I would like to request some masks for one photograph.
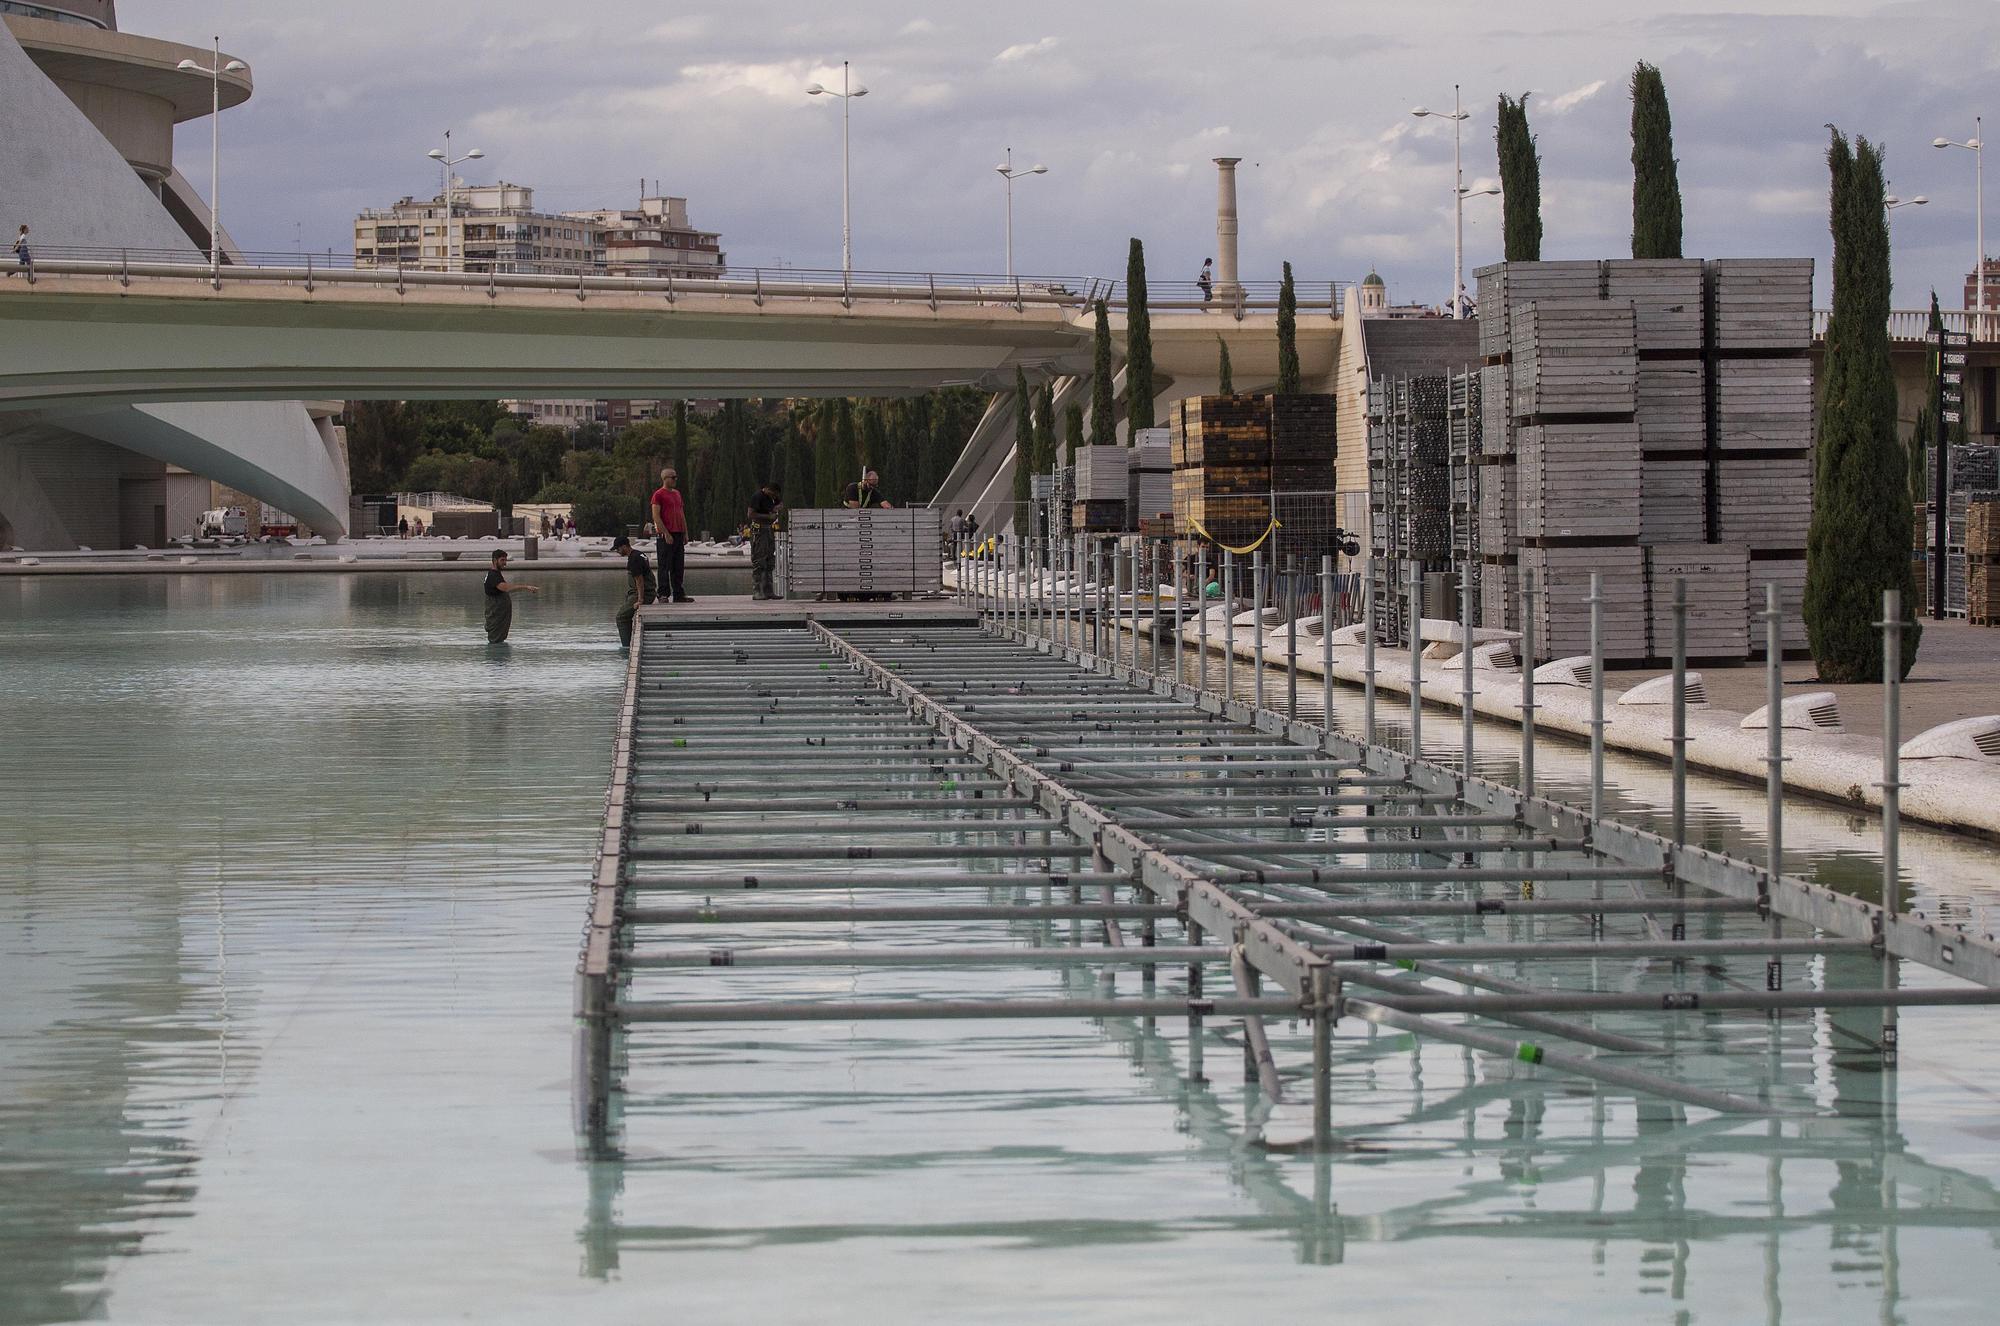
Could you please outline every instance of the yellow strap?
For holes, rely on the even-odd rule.
[[[1240,547],[1223,544],[1205,529],[1199,520],[1190,518],[1190,526],[1198,535],[1225,551],[1240,555],[1253,552],[1269,539],[1272,533],[1281,527],[1281,522],[1273,515],[1262,533],[1250,543]]]

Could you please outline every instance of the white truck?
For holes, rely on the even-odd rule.
[[[246,539],[248,532],[247,512],[241,507],[225,507],[203,511],[196,520],[196,537],[203,539]]]

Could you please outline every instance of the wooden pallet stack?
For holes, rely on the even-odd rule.
[[[941,589],[941,512],[930,508],[862,509],[803,509],[790,511],[781,554],[786,590],[790,596],[868,593],[908,595]]]
[[[1332,394],[1308,393],[1290,393],[1271,396],[1271,446],[1270,459],[1273,489],[1281,493],[1333,491],[1336,442],[1336,399]]]
[[[1967,571],[1967,616],[1971,624],[1983,626],[2000,626],[2000,494],[1987,493],[1973,497],[1968,502],[1966,531]]]
[[[1749,650],[1750,619],[1743,607],[1749,599],[1749,552],[1740,546],[1698,542],[1656,545],[1646,549],[1652,650],[1657,657],[1671,657],[1673,638],[1673,587],[1676,577],[1686,581],[1686,652],[1690,660],[1741,660]]]
[[[1583,540],[1630,542],[1640,526],[1641,460],[1638,423],[1626,420],[1600,423],[1521,423],[1517,433],[1518,530],[1522,541]]]
[[[1221,545],[1244,546],[1260,538],[1269,525],[1272,484],[1270,396],[1236,396],[1187,397],[1170,410],[1170,458],[1174,468],[1172,491],[1176,531],[1198,537],[1202,531]]]
[[[1173,487],[1170,429],[1166,427],[1139,430],[1134,434],[1128,481],[1128,501],[1138,522],[1159,522],[1163,516],[1168,527],[1172,525]]]
[[[1589,653],[1591,617],[1588,600],[1593,572],[1599,575],[1604,599],[1602,640],[1605,659],[1612,661],[1644,660],[1648,652],[1648,606],[1645,575],[1645,550],[1634,544],[1611,546],[1580,544],[1552,544],[1545,546],[1524,545],[1519,554],[1519,568],[1533,574],[1536,585],[1536,641],[1539,660]]]

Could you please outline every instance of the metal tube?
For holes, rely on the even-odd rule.
[[[1183,633],[1186,621],[1186,567],[1184,559],[1170,551],[1174,570],[1174,587],[1173,674],[1175,684],[1185,684],[1186,680],[1184,667],[1185,641]]]
[[[1410,731],[1409,752],[1413,760],[1422,760],[1422,658],[1423,644],[1421,628],[1422,564],[1412,559],[1409,565],[1409,601],[1407,619],[1410,671]]]
[[[1322,678],[1321,682],[1322,726],[1328,732],[1334,731],[1333,702],[1332,637],[1333,624],[1332,607],[1334,596],[1334,560],[1331,554],[1324,554],[1321,560],[1321,658]]]
[[[1475,733],[1473,698],[1474,694],[1473,651],[1474,644],[1473,611],[1473,582],[1474,565],[1469,556],[1464,564],[1461,582],[1461,747],[1461,771],[1470,776],[1472,772]]]
[[[1131,615],[1130,620],[1131,642],[1131,669],[1135,676],[1139,672],[1140,568],[1139,541],[1134,540],[1128,547],[1129,573],[1131,596]]]
[[[1197,580],[1199,671],[1198,690],[1205,693],[1208,687],[1210,665],[1209,652],[1209,605],[1207,591],[1209,570],[1207,546],[1204,542],[1197,552]]]
[[[1759,904],[1768,907],[1773,882],[1783,873],[1783,745],[1781,623],[1777,586],[1772,582],[1766,582],[1767,704],[1767,824],[1768,868],[1758,879]],[[1782,964],[1775,955],[1767,965],[1766,990],[1776,991],[1782,988]],[[1774,939],[1781,933],[1782,921],[1774,910],[1770,914],[1771,935]]]
[[[937,967],[1122,965],[1133,966],[1157,962],[1226,963],[1229,951],[1221,946],[1134,948],[941,945],[817,947],[789,946],[732,948],[724,947],[633,952],[624,958],[624,964],[637,968],[748,967],[779,968],[842,966],[933,966]]]
[[[1149,641],[1150,673],[1155,678],[1159,677],[1162,622],[1158,558],[1158,540],[1145,540],[1147,572],[1146,582],[1150,599],[1150,622]]]
[[[1271,1048],[1260,1016],[1253,1012],[1243,1015],[1247,1067],[1258,1082],[1265,1098],[1273,1104],[1283,1103],[1282,1087]],[[1248,962],[1243,949],[1240,945],[1231,951],[1230,960],[1232,975],[1240,997],[1257,1001],[1261,978]]]
[[[1286,621],[1287,641],[1286,657],[1287,673],[1287,716],[1289,721],[1296,721],[1298,716],[1298,664],[1297,637],[1299,626],[1297,595],[1298,580],[1294,558],[1288,554],[1286,568],[1281,572],[1280,593],[1284,604],[1283,615]]]
[[[1317,944],[1316,949],[1335,961],[1394,962],[1417,960],[1460,961],[1504,959],[1515,961],[1562,961],[1600,957],[1640,959],[1689,955],[1755,955],[1773,951],[1773,941],[1761,937],[1735,940],[1536,941],[1407,943],[1341,945]],[[1778,951],[1794,954],[1863,953],[1871,950],[1870,940],[1794,938],[1776,942]]]
[[[1126,560],[1123,548],[1114,541],[1110,546],[1110,554],[1112,565],[1112,603],[1113,615],[1111,639],[1111,661],[1115,669],[1123,664],[1124,653],[1124,613],[1123,604],[1126,591]],[[1136,661],[1136,638],[1134,644]]]
[[[1761,991],[1749,990],[1691,990],[1652,992],[1550,992],[1543,994],[1462,996],[1430,993],[1384,997],[1384,1002],[1406,1011],[1425,1013],[1477,1013],[1486,1008],[1496,1012],[1718,1012],[1918,1006],[1979,1006],[2000,1004],[2000,989],[1978,986],[1940,988]]]
[[[1198,1009],[1192,1001],[1169,999],[1115,999],[863,1000],[714,1003],[621,1001],[610,1006],[610,1016],[628,1023],[740,1023],[959,1019],[1180,1017],[1192,1011],[1214,1015],[1296,1015],[1300,1010],[1297,1000],[1275,998],[1213,998],[1200,1001]]]
[[[1226,701],[1234,698],[1235,638],[1235,620],[1237,613],[1234,554],[1225,547],[1222,556],[1223,595],[1225,608],[1223,680],[1222,695]]]
[[[883,905],[665,907],[630,909],[623,919],[629,924],[660,925],[703,925],[750,923],[852,923],[858,921],[911,922],[1010,921],[1014,920],[1132,918],[1174,916],[1174,907],[1149,904],[1053,903],[1012,905],[887,906]]]
[[[1521,573],[1521,700],[1522,726],[1520,768],[1520,789],[1523,797],[1533,797],[1535,781],[1535,641],[1534,624],[1537,595],[1533,570],[1522,568]]]
[[[1376,744],[1376,632],[1374,594],[1375,570],[1371,559],[1370,569],[1363,582],[1363,632],[1364,662],[1363,671],[1364,693],[1364,743],[1371,748]]]
[[[1883,592],[1883,677],[1884,717],[1882,793],[1882,904],[1886,923],[1893,923],[1899,915],[1900,863],[1900,709],[1902,609],[1900,589],[1890,588]],[[1881,1043],[1884,1058],[1893,1061],[1897,1055],[1899,1031],[1895,1003],[1883,1005]],[[1881,959],[1882,990],[1886,993],[1894,989],[1897,975],[1895,958],[1884,953]]]
[[[1252,617],[1253,691],[1253,708],[1259,711],[1265,710],[1266,646],[1266,603],[1268,586],[1264,556],[1261,547],[1252,552],[1252,583],[1253,605]]]

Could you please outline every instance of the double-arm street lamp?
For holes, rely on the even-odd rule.
[[[1015,179],[1033,175],[1045,174],[1048,168],[1041,163],[1016,171],[1011,164],[1011,146],[1006,151],[1006,163],[994,167],[1006,183],[1006,221],[1005,226],[1006,274],[1011,278],[1014,274],[1014,261],[1012,235],[1012,207],[1011,202],[1012,184]]]
[[[234,58],[223,64],[219,51],[219,35],[214,40],[214,64],[205,67],[193,59],[182,59],[177,66],[177,70],[209,75],[212,83],[212,112],[211,189],[209,197],[210,227],[210,257],[212,273],[219,271],[219,90],[221,73],[245,73],[249,67],[243,62]]]
[[[811,84],[806,90],[808,95],[830,95],[842,100],[842,239],[843,273],[852,273],[851,245],[849,104],[851,100],[867,95],[868,89],[864,86],[850,84],[849,62],[843,61],[842,89],[836,92],[817,83]]]
[[[1939,137],[1933,140],[1932,147],[1942,149],[1957,147],[1973,151],[1975,158],[1976,196],[1975,203],[1975,221],[1977,256],[1975,271],[1975,316],[1973,323],[1975,337],[1983,329],[1985,317],[1985,286],[1986,258],[1983,239],[1983,117],[1975,117],[1975,134],[1972,138],[1962,141]]]
[[[1449,112],[1431,110],[1423,105],[1413,108],[1411,114],[1419,118],[1430,117],[1447,118],[1453,126],[1454,201],[1454,246],[1453,279],[1450,316],[1455,319],[1462,317],[1464,301],[1463,261],[1463,203],[1468,197],[1498,194],[1501,189],[1491,186],[1469,190],[1465,187],[1462,169],[1461,144],[1461,128],[1464,121],[1470,118],[1470,113],[1463,110],[1460,103],[1460,88],[1455,83],[1453,109]]]
[[[452,231],[455,195],[455,167],[465,161],[483,158],[483,151],[474,147],[461,156],[451,156],[451,130],[447,129],[444,134],[445,144],[443,148],[430,150],[426,156],[442,163],[445,173],[445,267],[447,271],[462,270],[462,243],[459,249],[459,260],[456,267],[453,261]]]

